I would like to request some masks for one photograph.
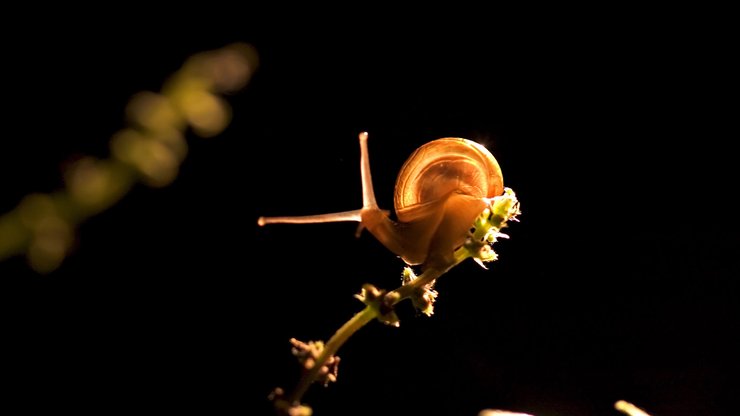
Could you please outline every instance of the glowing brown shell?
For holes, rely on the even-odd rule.
[[[411,222],[415,219],[412,214],[417,206],[431,203],[447,197],[452,191],[477,198],[489,198],[503,194],[503,180],[500,166],[492,154],[480,144],[463,138],[442,138],[430,142],[420,147],[407,159],[398,176],[395,188],[394,205],[399,222]]]
[[[462,138],[441,138],[428,143],[417,149],[404,164],[397,179],[395,190],[394,205],[398,221],[393,231],[383,227],[367,227],[379,240],[399,255],[409,264],[424,264],[434,268],[450,263],[454,249],[463,243],[472,223],[488,204],[486,199],[501,195],[503,191],[503,180],[500,167],[493,155],[482,145]]]

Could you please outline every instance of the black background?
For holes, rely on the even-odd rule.
[[[367,130],[376,192],[380,205],[391,208],[395,176],[406,157],[421,144],[438,137],[461,136],[486,144],[502,165],[505,182],[521,198],[522,221],[508,229],[512,239],[495,245],[501,259],[486,271],[471,262],[460,265],[438,282],[439,298],[433,318],[418,316],[406,302],[397,308],[403,324],[397,329],[371,323],[343,347],[339,382],[326,389],[314,387],[306,397],[317,415],[379,414],[474,415],[483,408],[503,408],[541,415],[614,415],[613,401],[626,398],[659,415],[727,415],[734,404],[738,319],[738,225],[731,201],[737,188],[734,150],[738,128],[729,124],[736,99],[727,27],[718,19],[698,15],[615,18],[605,11],[587,19],[492,15],[480,23],[451,18],[418,30],[401,17],[390,29],[386,22],[345,18],[333,26],[307,19],[255,30],[260,14],[244,20],[218,15],[187,19],[140,18],[28,22],[23,30],[5,35],[4,81],[7,87],[0,145],[1,212],[9,211],[28,192],[48,192],[60,187],[63,164],[80,154],[106,157],[108,138],[125,125],[123,110],[128,98],[139,90],[155,90],[191,54],[237,41],[252,43],[260,53],[261,65],[246,89],[228,98],[235,119],[223,134],[210,140],[189,136],[190,152],[175,183],[161,190],[137,186],[122,202],[80,226],[75,250],[58,271],[42,277],[28,270],[22,257],[0,263],[5,379],[8,394],[28,409],[67,409],[86,414],[115,410],[177,412],[271,414],[267,395],[276,385],[291,389],[299,375],[287,339],[326,339],[362,305],[351,297],[365,281],[389,289],[397,287],[403,263],[367,234],[355,240],[353,224],[256,227],[259,215],[298,215],[357,209],[361,203],[357,133]]]

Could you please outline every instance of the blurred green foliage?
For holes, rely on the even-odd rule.
[[[248,44],[236,43],[222,48],[193,55],[164,84],[160,93],[142,92],[133,95],[126,108],[128,126],[114,134],[110,141],[110,156],[104,159],[88,156],[76,160],[64,172],[65,187],[50,194],[31,194],[22,199],[16,208],[0,217],[0,262],[14,255],[25,255],[31,268],[40,273],[47,273],[59,268],[72,246],[76,227],[86,219],[114,205],[138,182],[154,187],[165,187],[175,179],[188,150],[185,133],[188,128],[200,137],[212,137],[222,132],[231,120],[230,106],[217,94],[236,92],[247,84],[258,63],[257,54],[254,48]]]

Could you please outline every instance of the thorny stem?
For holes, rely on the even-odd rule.
[[[398,288],[388,294],[396,293],[399,297],[391,304],[394,305],[405,299],[406,299],[413,295],[417,290],[422,289],[433,282],[442,275],[468,258],[473,256],[471,251],[462,247],[454,252],[454,261],[446,268],[442,270],[436,269],[430,269],[426,270],[413,281]]]
[[[296,388],[291,395],[289,401],[292,403],[298,403],[309,387],[316,379],[327,360],[335,354],[338,350],[354,333],[376,317],[376,310],[368,306],[355,315],[341,327],[337,331],[326,344],[321,354],[311,368],[304,374]]]
[[[304,373],[295,389],[289,398],[289,403],[299,403],[310,386],[318,377],[322,368],[329,358],[336,354],[340,347],[356,332],[365,325],[377,317],[377,309],[367,306],[364,309],[356,314],[340,328],[335,333],[326,344],[321,354],[316,360],[313,366],[308,371]],[[445,270],[430,269],[419,275],[417,279],[390,292],[386,296],[395,293],[399,295],[390,305],[394,305],[405,299],[409,298],[417,290],[432,282],[448,270],[467,258],[470,255],[456,255],[454,264]]]
[[[435,269],[430,269],[424,272],[413,281],[398,288],[389,293],[396,293],[399,297],[391,303],[394,305],[405,299],[411,297],[416,291],[433,282],[448,270],[442,271]],[[458,262],[449,268],[454,267]]]
[[[413,280],[392,291],[385,294],[382,300],[388,306],[392,307],[404,299],[409,298],[430,287],[438,278],[449,270],[468,258],[473,257],[477,262],[495,260],[495,255],[490,248],[488,244],[494,242],[496,236],[500,236],[499,231],[506,226],[507,220],[514,220],[519,213],[519,206],[513,191],[506,187],[503,195],[494,199],[492,205],[479,216],[474,224],[472,238],[468,238],[463,246],[454,251],[452,259],[446,265],[441,268],[430,267]],[[340,328],[336,332],[326,344],[321,354],[310,369],[304,373],[297,387],[289,397],[289,403],[298,405],[309,386],[316,380],[325,364],[353,334],[376,317],[381,318],[379,309],[368,304],[365,309],[355,315]]]

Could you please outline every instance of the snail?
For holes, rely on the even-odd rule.
[[[409,265],[421,265],[422,271],[430,268],[445,270],[455,264],[454,252],[470,239],[481,216],[490,219],[494,200],[510,195],[506,219],[512,219],[518,212],[518,205],[512,191],[504,188],[501,168],[492,154],[483,146],[473,141],[461,138],[441,138],[422,145],[404,163],[397,178],[394,195],[395,221],[390,218],[389,211],[378,208],[372,183],[366,131],[358,135],[361,151],[361,171],[363,206],[358,210],[327,214],[293,217],[260,217],[257,222],[260,226],[277,223],[316,223],[350,221],[359,222],[358,234],[365,228],[387,248],[400,257]],[[486,237],[492,243],[493,237]]]

